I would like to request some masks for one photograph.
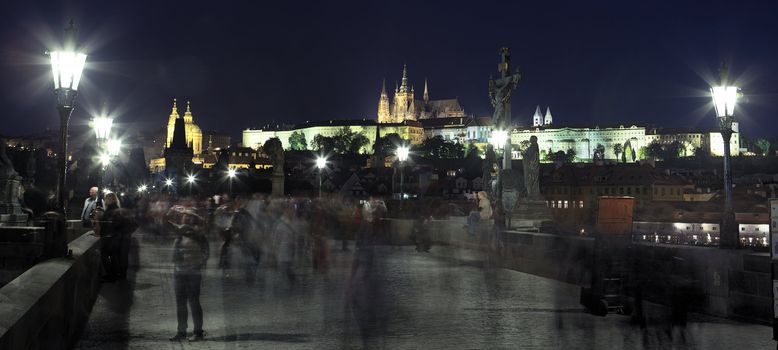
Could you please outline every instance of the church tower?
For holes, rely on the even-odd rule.
[[[177,101],[174,97],[173,102],[172,111],[169,117],[169,120],[167,126],[167,135],[165,147],[170,147],[173,137],[176,120],[179,116],[177,108]]]
[[[427,80],[425,77],[424,85],[423,100],[426,106],[429,102],[428,85]]]
[[[540,110],[539,106],[540,105],[536,106],[536,110],[533,116],[533,127],[538,127],[543,126],[543,122],[544,120]]]
[[[544,125],[548,125],[548,126],[552,125],[553,119],[552,121],[552,116],[550,111],[550,107],[547,107],[547,110],[544,119]]]
[[[169,146],[165,148],[164,154],[165,162],[165,169],[168,174],[175,176],[183,176],[192,169],[193,150],[187,142],[185,134],[186,130],[184,118],[178,117],[174,121],[173,130],[174,130],[172,139]]]
[[[193,122],[193,116],[191,110],[190,101],[187,100],[187,107],[183,119],[184,119],[186,135],[186,141],[192,148],[195,155],[200,155],[202,152],[202,132],[198,125]]]
[[[385,79],[382,84],[382,88],[379,100],[378,109],[378,113],[377,115],[379,123],[388,123],[392,121],[391,118],[389,100],[388,95],[385,88]]]
[[[407,70],[406,65],[404,65],[401,83],[395,94],[393,104],[393,122],[401,122],[407,119],[416,120],[412,106],[414,103],[414,98],[412,88],[408,85]]]

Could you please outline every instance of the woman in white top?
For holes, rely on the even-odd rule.
[[[492,207],[486,192],[482,191],[478,192],[476,197],[477,207],[478,211],[471,211],[468,217],[468,232],[470,236],[474,236],[476,232],[477,226],[479,222],[491,219],[492,217]]]

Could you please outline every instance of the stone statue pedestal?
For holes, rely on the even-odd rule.
[[[20,203],[19,202],[22,186],[22,179],[19,175],[11,174],[13,175],[0,177],[0,226],[26,226],[27,222],[28,216],[22,212]]]
[[[546,229],[550,227],[553,228],[553,216],[551,211],[544,200],[533,200],[525,198],[520,198],[510,217],[511,219],[511,229],[541,232],[541,230]]]

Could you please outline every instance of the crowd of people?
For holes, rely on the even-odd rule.
[[[139,224],[148,235],[162,242],[172,242],[173,281],[177,307],[178,331],[170,340],[177,341],[187,339],[188,318],[191,310],[194,329],[190,341],[202,340],[204,336],[202,308],[199,299],[203,271],[211,254],[210,245],[217,245],[213,252],[218,255],[216,265],[225,279],[242,279],[248,284],[254,284],[259,266],[272,266],[282,273],[290,285],[294,285],[297,278],[295,271],[301,265],[312,267],[315,272],[323,274],[328,272],[331,248],[346,251],[381,244],[399,244],[388,231],[389,223],[386,219],[389,211],[385,202],[377,198],[362,200],[345,197],[329,196],[321,198],[272,198],[260,193],[233,196],[224,194],[207,197],[174,197],[164,193],[154,193],[131,197],[107,193],[100,199],[97,195],[97,188],[92,188],[80,216],[86,226],[92,226],[96,235],[100,236],[104,271],[102,280],[109,283],[127,278],[129,247],[133,233]],[[432,214],[416,214],[411,239],[416,242],[417,252],[429,252],[432,242],[428,229]]]

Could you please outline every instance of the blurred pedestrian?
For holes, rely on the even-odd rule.
[[[205,267],[209,256],[209,246],[208,241],[204,234],[204,219],[191,208],[186,208],[182,214],[180,224],[173,224],[174,231],[177,235],[173,245],[173,258],[174,270],[173,274],[178,326],[176,335],[170,338],[171,341],[179,341],[187,339],[188,319],[188,306],[191,310],[193,323],[193,335],[187,340],[191,342],[204,340],[205,333],[203,329],[203,311],[200,302],[200,295],[202,279],[202,271]]]
[[[479,224],[479,223],[484,222],[492,218],[493,213],[490,201],[487,194],[483,191],[478,191],[476,198],[476,206],[477,210],[471,211],[468,217],[467,225],[468,233],[471,237],[475,237]]]
[[[92,227],[94,223],[92,223],[94,211],[98,204],[98,187],[91,187],[89,190],[89,195],[84,202],[81,214],[81,218],[83,227]]]
[[[122,279],[126,279],[130,241],[131,235],[137,227],[132,219],[126,211],[122,210],[119,200],[115,193],[107,193],[103,199],[105,207],[103,212],[99,208],[96,212],[97,222],[99,226],[99,234],[101,238],[101,255],[103,259],[103,265],[105,272],[102,280],[106,282],[111,282]]]

